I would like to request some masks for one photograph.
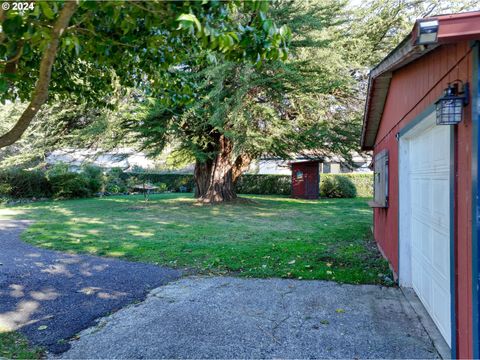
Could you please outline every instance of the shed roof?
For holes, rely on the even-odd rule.
[[[480,11],[442,15],[420,19],[438,20],[439,26],[438,30],[437,43],[428,45],[416,45],[419,19],[415,24],[410,34],[388,55],[374,68],[370,72],[364,115],[361,139],[361,146],[363,150],[372,150],[374,146],[377,133],[383,112],[393,72],[423,56],[439,46],[461,40],[480,39]]]
[[[307,160],[303,160],[293,161],[289,162],[290,165],[299,164],[316,163],[323,163],[323,159],[305,159]]]

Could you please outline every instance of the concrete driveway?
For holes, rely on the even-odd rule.
[[[79,339],[71,343],[71,349],[60,356],[66,359],[79,358],[263,358],[437,358],[438,354],[410,304],[399,289],[368,285],[361,286],[336,284],[332,282],[273,279],[246,279],[223,277],[192,277],[183,279],[153,290],[144,302],[126,308],[99,321],[97,325],[81,333]]]
[[[34,344],[42,346],[53,352],[63,352],[70,346],[66,340],[88,327],[94,325],[94,320],[117,310],[133,302],[143,300],[150,290],[180,277],[181,272],[152,265],[84,255],[73,255],[37,248],[21,241],[19,235],[30,224],[24,221],[0,220],[0,330],[19,330]]]

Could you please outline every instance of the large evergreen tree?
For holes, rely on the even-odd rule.
[[[67,100],[90,101],[99,106],[112,90],[112,84],[117,80],[124,86],[141,88],[154,82],[159,70],[181,62],[195,48],[209,48],[222,51],[228,58],[276,57],[275,48],[285,45],[286,38],[274,31],[266,31],[264,24],[272,22],[264,16],[269,3],[262,1],[199,2],[131,1],[84,1],[68,0],[55,2],[40,1],[32,3],[35,8],[22,11],[0,9],[0,21],[2,28],[0,35],[0,100],[18,100],[29,103],[10,130],[0,136],[0,148],[11,145],[21,137],[45,102]],[[235,24],[242,17],[249,22],[248,28],[239,29]],[[270,42],[269,48],[264,46],[264,42]],[[154,86],[148,86],[149,90],[155,90]]]
[[[338,154],[348,158],[352,149],[357,148],[360,119],[352,107],[359,105],[356,84],[341,49],[337,47],[341,34],[341,28],[347,20],[345,2],[333,1],[279,1],[272,6],[269,15],[278,26],[288,25],[292,33],[292,41],[289,47],[290,56],[287,60],[287,49],[277,48],[274,59],[259,62],[233,61],[217,54],[203,52],[166,74],[160,86],[165,91],[146,105],[148,113],[145,117],[134,116],[125,122],[128,131],[135,130],[138,134],[137,139],[143,144],[143,148],[159,154],[167,144],[175,144],[178,151],[195,160],[196,195],[202,202],[217,202],[235,199],[234,184],[252,160],[265,155],[287,159],[301,152],[314,156]],[[276,26],[273,22],[264,24],[265,31],[276,31]],[[289,28],[279,27],[279,33],[288,36]],[[243,28],[249,24],[239,23]]]

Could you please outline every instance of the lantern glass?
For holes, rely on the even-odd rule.
[[[445,96],[437,101],[436,106],[436,119],[437,125],[453,125],[458,124],[462,120],[464,100],[463,97],[451,96]]]
[[[438,29],[439,27],[438,20],[430,20],[426,21],[419,21],[417,44],[424,45],[429,44],[433,44],[437,42]]]

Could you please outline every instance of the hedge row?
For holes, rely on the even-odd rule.
[[[0,195],[16,198],[51,197],[52,195],[52,187],[46,176],[45,172],[36,170],[37,171],[30,171],[14,168],[0,171]]]
[[[125,173],[118,169],[113,169],[104,175],[99,168],[87,166],[79,173],[68,172],[68,167],[58,165],[47,171],[31,171],[13,168],[0,171],[0,197],[19,198],[47,198],[51,197],[60,198],[72,198],[93,196],[100,192],[115,194],[125,193],[133,186],[144,182],[156,185],[160,191],[179,191],[182,187],[189,191],[194,191],[194,180],[193,175],[185,174]],[[321,174],[321,196],[338,197],[349,197],[353,196],[372,197],[373,179],[372,174]],[[237,193],[252,194],[291,195],[291,177],[284,175],[252,175],[246,174],[239,179],[236,185]]]
[[[251,175],[245,174],[238,179],[236,186],[236,190],[238,193],[251,194],[269,194],[286,195],[290,195],[291,191],[291,176],[265,175]]]
[[[101,191],[103,184],[103,177],[102,172],[98,167],[87,166],[80,172],[69,172],[66,166],[60,165],[52,168],[45,172],[37,170],[30,171],[16,168],[11,168],[0,171],[0,197],[17,198],[76,198],[91,197]]]
[[[249,194],[279,195],[291,195],[291,177],[287,175],[262,175],[246,174],[241,176],[236,185],[236,190],[238,193]],[[181,186],[185,186],[189,192],[194,190],[194,180],[193,175],[183,174],[166,174],[144,173],[122,173],[120,177],[126,181],[133,178],[155,184],[166,184],[166,188],[170,191],[177,191]],[[356,192],[356,196],[363,197],[371,197],[373,192],[373,174],[352,173],[350,174],[320,174],[321,184],[335,177],[345,178],[354,185]],[[325,193],[320,195],[327,196]]]
[[[373,174],[369,173],[343,173],[341,174],[320,174],[321,183],[327,179],[336,176],[344,177],[350,180],[354,184],[356,191],[358,197],[373,197]]]

